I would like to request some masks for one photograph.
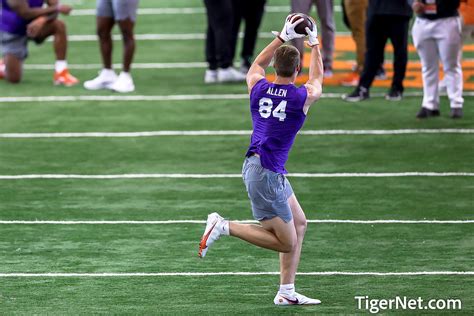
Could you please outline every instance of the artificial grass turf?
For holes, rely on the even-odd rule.
[[[216,211],[224,212],[229,218],[242,220],[251,218],[250,204],[241,179],[180,179],[62,180],[28,180],[0,181],[0,220],[198,220],[204,220],[209,212]],[[309,219],[369,219],[460,220],[473,219],[472,180],[460,177],[426,178],[407,177],[409,178],[336,178],[318,179],[296,178],[290,179],[293,188],[306,214]]]
[[[6,139],[1,142],[0,174],[40,174],[45,173],[74,174],[166,173],[239,173],[248,143],[248,136],[227,137],[229,136],[193,137],[170,136],[157,138],[71,139]],[[333,137],[317,137],[306,135],[301,135],[294,147],[287,165],[288,170],[295,173],[308,172],[470,172],[472,164],[473,147],[465,145],[473,138],[469,135],[442,134],[436,136],[435,142],[433,135],[368,136],[348,135]],[[33,160],[29,153],[34,153]]]
[[[0,313],[11,314],[266,314],[357,314],[355,295],[369,295],[376,298],[391,298],[397,295],[428,298],[462,298],[464,305],[460,314],[473,314],[473,276],[434,276],[332,276],[297,277],[298,291],[323,300],[322,306],[284,309],[274,307],[272,301],[278,285],[278,276],[83,278],[0,278]],[[168,225],[68,226],[44,225],[0,225],[0,272],[65,272],[278,271],[278,260],[274,253],[256,248],[234,239],[219,241],[204,260],[197,259],[197,246],[204,224],[172,224]],[[217,211],[232,219],[251,219],[250,206],[240,178],[227,179],[13,180],[0,180],[0,220],[144,220],[205,219],[208,212]],[[43,173],[184,172],[239,173],[249,136],[213,137],[182,137],[110,139],[0,139],[0,174]],[[472,270],[472,224],[396,224],[398,225],[309,224],[300,271],[397,271]],[[0,104],[0,132],[59,132],[251,129],[247,99],[237,100],[139,102],[41,102]],[[309,219],[406,219],[473,220],[472,181],[470,177],[410,177],[406,178],[367,178],[289,179]],[[472,135],[429,135],[395,136],[298,136],[288,166],[291,172],[378,171],[435,171],[472,172]],[[349,104],[336,99],[322,99],[311,111],[304,129],[348,129],[473,128],[472,97],[466,97],[463,120],[450,120],[447,98],[442,99],[442,117],[423,121],[413,119],[421,104],[421,97],[407,97],[401,102],[390,102],[377,98],[357,104]],[[190,69],[133,69],[137,94],[156,95],[230,93],[246,94],[244,84],[207,86],[202,81],[204,68]],[[139,41],[135,62],[203,62],[203,40],[184,41]],[[1,96],[73,95],[117,95],[107,91],[85,91],[80,85],[69,89],[51,86],[51,71],[25,69],[24,83],[16,86],[0,83]],[[169,24],[177,15],[139,16],[136,33],[204,33],[204,14],[183,16],[187,20],[173,29]],[[73,64],[101,63],[97,42],[69,42],[69,61]],[[67,18],[69,34],[95,34],[93,16]],[[53,64],[50,42],[40,47],[31,44],[28,64]],[[140,0],[140,7],[202,7],[202,2],[191,0]],[[284,13],[266,13],[261,31],[279,30]],[[95,77],[96,69],[73,70],[82,81]],[[113,60],[120,63],[122,49],[116,40]],[[349,92],[351,88],[325,87],[324,92]],[[94,8],[94,1],[75,2],[78,8]],[[287,0],[269,0],[268,5],[289,5]],[[256,49],[262,49],[270,39],[260,39]],[[335,13],[339,32],[340,28],[340,13]],[[344,53],[342,59],[352,58],[354,54]],[[385,92],[376,88],[370,92]]]
[[[356,295],[368,295],[372,298],[392,298],[398,295],[414,298],[461,298],[463,302],[463,311],[423,311],[423,314],[450,314],[467,315],[472,314],[474,304],[471,293],[465,290],[474,286],[472,278],[445,276],[379,277],[318,276],[314,277],[297,277],[297,284],[302,293],[315,296],[323,300],[320,306],[296,306],[288,308],[274,306],[272,302],[277,289],[278,276],[223,277],[200,277],[102,278],[33,278],[29,279],[9,278],[7,283],[1,283],[2,297],[0,305],[5,313],[20,314],[73,314],[78,313],[89,314],[96,313],[119,314],[164,314],[168,315],[191,314],[274,315],[354,314],[368,312],[357,310]],[[414,311],[413,314],[418,314],[422,311]]]

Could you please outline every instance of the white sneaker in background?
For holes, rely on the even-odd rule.
[[[135,89],[134,83],[130,73],[125,72],[121,72],[117,79],[110,87],[111,90],[122,93],[126,93],[133,92]]]
[[[110,86],[117,80],[117,76],[114,70],[110,69],[102,69],[97,77],[91,80],[87,81],[84,82],[84,87],[89,90],[110,89]]]
[[[217,213],[213,213],[208,215],[206,226],[205,230],[200,242],[198,255],[202,258],[205,256],[209,248],[215,241],[219,239],[221,235],[229,235],[228,228],[228,224],[226,225],[225,220]]]
[[[274,300],[274,304],[283,306],[286,305],[317,305],[321,303],[321,301],[317,299],[315,299],[309,298],[303,295],[296,292],[290,295],[291,294],[286,294],[278,292],[275,297]]]
[[[217,83],[217,70],[212,70],[208,69],[207,71],[206,69],[204,81],[206,84]]]
[[[240,82],[245,81],[246,77],[246,75],[244,74],[232,67],[227,67],[229,68],[222,69],[218,69],[217,74],[217,81],[221,83],[226,82]]]

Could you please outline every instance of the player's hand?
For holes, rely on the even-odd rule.
[[[422,2],[418,1],[414,1],[412,5],[412,7],[413,11],[417,14],[423,14],[424,12],[424,4]]]
[[[305,35],[304,34],[300,34],[295,31],[295,27],[299,24],[303,22],[304,20],[303,18],[293,21],[293,18],[298,14],[292,14],[288,15],[285,21],[284,27],[280,33],[276,32],[271,32],[276,35],[284,42],[286,42],[293,39],[300,38],[304,37]]]
[[[31,38],[37,38],[40,32],[43,28],[46,23],[48,22],[48,18],[44,16],[41,16],[35,19],[27,25],[27,36]]]
[[[312,47],[320,44],[319,43],[319,42],[317,34],[317,26],[315,20],[311,17],[309,17],[309,18],[312,23],[312,28],[306,27],[305,29],[308,35],[308,41],[305,43],[309,46]]]
[[[60,4],[59,4],[57,8],[57,11],[62,14],[65,15],[69,15],[72,10],[72,7],[68,5]]]

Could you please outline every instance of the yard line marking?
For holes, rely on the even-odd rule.
[[[126,102],[133,101],[184,101],[207,100],[249,100],[249,94],[186,94],[184,95],[104,95],[91,95],[69,96],[18,96],[0,97],[0,103],[36,102],[38,103],[49,102],[66,102],[89,101],[122,101]],[[321,98],[341,98],[345,93],[323,93]],[[412,91],[403,94],[406,97],[418,97],[423,95],[422,91]],[[385,93],[372,93],[371,97],[385,97]],[[474,96],[474,91],[467,91],[463,92],[463,96]]]
[[[181,136],[228,136],[241,135],[246,136],[251,135],[252,130],[197,130],[195,131],[154,131],[132,132],[68,132],[46,133],[0,133],[0,138],[114,138],[137,137]],[[322,136],[323,135],[395,135],[418,134],[470,134],[474,133],[474,129],[402,129],[400,130],[305,130],[298,133],[300,135]]]
[[[207,68],[208,64],[205,62],[170,62],[168,63],[134,63],[133,66],[134,69],[172,69],[183,68],[187,69],[192,68]],[[25,64],[23,68],[30,70],[54,70],[54,64]],[[68,64],[68,69],[100,69],[104,66],[101,64]],[[113,64],[113,68],[121,68],[122,64]]]
[[[178,15],[187,14],[204,14],[206,11],[204,7],[186,7],[182,8],[138,8],[137,15],[171,15],[180,14]],[[272,13],[290,13],[291,9],[289,6],[265,6],[265,12]],[[71,16],[96,16],[96,9],[75,9],[71,11]],[[342,10],[340,5],[334,5],[334,12],[341,12]]]
[[[82,220],[76,221],[62,220],[64,221],[52,220],[35,220],[31,221],[25,220],[0,220],[0,224],[5,225],[156,225],[179,224],[205,224],[206,220],[161,220],[153,221],[117,220],[113,221],[109,220],[101,221],[86,221]],[[474,220],[344,220],[330,219],[322,220],[310,219],[306,221],[309,223],[352,224],[473,224]],[[234,220],[234,222],[243,223],[258,223],[258,221],[252,220]]]
[[[26,278],[33,277],[157,277],[180,276],[188,277],[215,276],[251,276],[274,275],[278,275],[281,273],[276,271],[272,272],[267,272],[167,272],[145,273],[70,273],[0,273],[0,277],[4,278],[11,277],[22,277]],[[297,272],[297,275],[304,276],[388,276],[422,276],[445,275],[454,275],[469,276],[474,275],[474,271],[426,271],[404,272],[362,272],[340,271],[322,271],[320,272]]]
[[[160,174],[120,174],[98,175],[63,174],[35,174],[13,175],[0,175],[0,180],[38,179],[146,179],[163,178],[186,179],[202,179],[225,178],[241,178],[242,174],[182,174],[162,173]],[[474,177],[474,172],[395,172],[393,173],[291,173],[286,176],[296,178],[334,178],[357,177]]]
[[[144,41],[156,41],[161,40],[166,41],[199,40],[205,40],[207,34],[203,33],[167,33],[153,34],[135,34],[134,36],[135,40]],[[98,39],[97,35],[93,34],[85,34],[81,35],[77,34],[78,35],[68,35],[68,42],[89,42],[91,41],[96,42]],[[276,37],[270,32],[261,32],[258,34],[258,38],[263,39],[268,39]],[[113,34],[111,38],[115,41],[121,41],[123,37],[119,34]],[[238,36],[239,38],[243,38],[243,34],[241,31]],[[55,38],[48,38],[47,41],[52,42]],[[347,35],[343,32],[339,32],[338,35]]]

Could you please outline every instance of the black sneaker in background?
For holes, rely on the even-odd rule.
[[[389,92],[385,95],[385,99],[391,101],[398,101],[402,100],[403,94],[402,92],[393,88],[391,88]]]
[[[350,94],[344,95],[342,96],[343,100],[350,102],[359,102],[365,100],[369,98],[369,92],[367,88],[359,86]]]
[[[458,119],[463,117],[463,112],[462,108],[451,108],[450,118],[451,117],[453,119]]]
[[[435,117],[440,116],[440,111],[438,110],[430,110],[424,107],[422,107],[418,113],[417,112],[416,118],[423,119],[431,117]]]

